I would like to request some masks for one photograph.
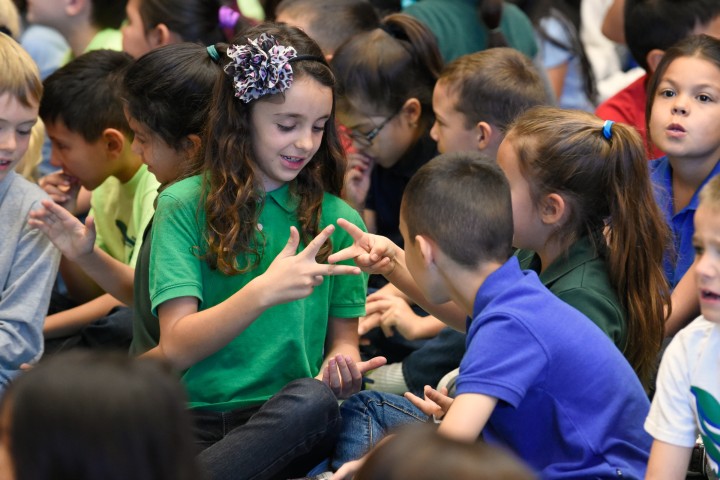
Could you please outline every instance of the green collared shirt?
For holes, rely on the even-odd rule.
[[[557,259],[542,272],[540,258],[535,252],[527,250],[518,250],[516,254],[522,268],[535,271],[544,285],[555,295],[584,314],[606,333],[620,350],[624,351],[627,340],[627,330],[626,313],[620,303],[617,293],[611,285],[606,261],[600,257],[587,237],[583,237],[572,245],[566,253]]]

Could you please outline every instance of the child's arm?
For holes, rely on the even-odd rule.
[[[115,259],[95,245],[96,234],[93,219],[89,216],[84,225],[74,216],[64,208],[49,200],[44,200],[42,204],[44,208],[30,212],[29,224],[43,232],[63,254],[65,258],[75,263],[104,290],[125,304],[129,305],[133,303],[134,268],[127,265]]]
[[[117,306],[123,306],[124,304],[109,294],[104,294],[79,306],[62,311],[52,315],[47,316],[43,329],[43,334],[46,339],[59,338],[65,337],[73,334],[77,332],[83,327],[93,322],[110,313],[113,308]]]
[[[221,349],[241,333],[266,310],[272,306],[306,297],[312,293],[314,286],[319,285],[327,275],[360,274],[360,268],[344,265],[318,264],[315,257],[320,248],[333,232],[334,228],[331,224],[311,241],[302,252],[296,254],[299,243],[299,233],[295,227],[291,227],[289,240],[284,249],[279,253],[265,272],[252,280],[241,289],[221,303],[205,310],[198,311],[198,299],[190,296],[173,298],[160,304],[157,309],[160,326],[160,340],[157,354],[165,358],[179,370],[184,370]]]
[[[657,440],[654,440],[651,448],[647,471],[645,478],[649,480],[682,480],[686,478],[689,464],[693,448],[677,446]]]
[[[671,303],[672,307],[671,314],[665,321],[665,337],[673,336],[700,314],[699,305],[698,293],[695,277],[695,264],[694,262],[676,286],[671,295]]]
[[[467,314],[451,301],[441,305],[435,305],[425,299],[405,266],[404,251],[387,238],[385,237],[364,232],[358,227],[344,219],[338,219],[336,223],[350,234],[354,241],[353,245],[331,255],[328,259],[328,263],[334,263],[352,258],[363,271],[374,274],[380,274],[427,311],[450,326],[460,331],[465,331],[465,321]]]

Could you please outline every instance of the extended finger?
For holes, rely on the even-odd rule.
[[[332,358],[328,360],[327,368],[329,369],[328,375],[329,385],[331,389],[336,396],[340,394],[341,382],[340,375],[338,371],[337,362],[336,358]]]
[[[283,249],[276,258],[279,257],[284,257],[291,256],[296,254],[299,243],[299,234],[297,229],[293,225],[290,228],[290,235],[288,241]]]
[[[313,258],[314,259],[322,246],[332,234],[335,228],[334,225],[328,225],[312,240],[308,244],[306,248],[299,254],[304,256]]]
[[[405,392],[404,397],[410,401],[410,402],[424,413],[429,416],[437,414],[440,410],[438,406],[432,402],[421,398],[417,396],[410,392]]]
[[[377,356],[370,359],[366,361],[357,363],[357,366],[361,374],[364,374],[370,371],[385,365],[387,361],[386,357],[381,356]]]
[[[359,267],[350,265],[326,264],[318,264],[317,266],[316,275],[325,276],[350,275],[357,275],[361,273],[361,269]]]
[[[426,385],[424,392],[427,398],[435,403],[445,412],[449,409],[451,404],[453,403],[453,399],[448,396],[443,394],[432,388]]]
[[[343,218],[337,218],[337,224],[347,232],[355,242],[356,241],[360,240],[366,233],[356,225]]]
[[[334,264],[342,261],[351,259],[355,259],[359,256],[368,253],[363,249],[354,245],[352,245],[332,254],[328,258],[328,262]]]

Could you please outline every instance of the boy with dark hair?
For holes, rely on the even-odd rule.
[[[154,210],[153,204],[159,184],[131,147],[133,134],[124,115],[123,104],[118,92],[124,71],[132,61],[128,54],[107,50],[96,50],[79,57],[47,78],[45,82],[45,93],[40,104],[40,115],[45,123],[52,145],[52,161],[63,169],[55,175],[55,181],[43,184],[46,191],[56,197],[64,197],[63,205],[71,212],[80,186],[92,191],[90,217],[87,223],[96,234],[95,244],[118,261],[134,266],[140,247],[142,234]],[[46,339],[75,335],[72,344],[81,341],[76,335],[79,330],[106,315],[121,303],[104,292],[75,265],[63,257],[60,270],[70,295],[80,306],[48,316],[44,331]],[[122,308],[113,318],[118,320],[118,331],[106,330],[111,338],[100,332],[91,336],[86,328],[84,341],[116,344],[125,347],[130,343],[131,320]]]
[[[635,127],[647,141],[646,121],[647,85],[649,77],[658,65],[667,49],[690,34],[706,34],[720,39],[720,3],[716,0],[626,0],[624,25],[627,45],[637,63],[646,70],[646,74],[598,106],[595,113],[602,118],[624,123]],[[648,145],[649,159],[661,157],[664,153],[653,145]]]
[[[65,39],[70,47],[70,52],[63,63],[67,63],[71,59],[91,50],[103,49],[122,50],[122,40],[119,28],[125,17],[126,0],[34,0],[28,3],[27,18],[29,22],[44,25],[56,29]]]
[[[452,301],[470,316],[465,325],[454,325],[468,330],[467,351],[461,364],[455,400],[427,386],[424,401],[375,392],[361,392],[342,404],[343,426],[336,452],[336,463],[357,458],[392,427],[433,416],[442,418],[439,433],[467,442],[475,442],[481,433],[485,441],[509,447],[543,478],[643,478],[651,441],[642,428],[642,420],[650,405],[639,380],[623,356],[602,331],[579,312],[546,290],[534,272],[521,270],[517,258],[511,257],[513,230],[510,190],[506,178],[495,162],[472,152],[440,155],[420,169],[407,186],[402,201],[400,228],[405,244],[404,254],[383,237],[367,234],[343,221],[337,222],[356,239],[353,246],[329,257],[331,262],[352,258],[365,270],[390,276],[410,274],[427,305],[439,305]],[[356,462],[337,472],[339,477],[358,466]]]

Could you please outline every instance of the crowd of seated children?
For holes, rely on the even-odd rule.
[[[589,114],[566,108],[594,109],[595,91],[579,18],[601,31],[602,18],[587,17],[578,1],[515,2],[534,17],[539,37],[519,7],[501,0],[425,0],[397,2],[403,13],[380,17],[374,1],[255,1],[276,24],[247,19],[248,0],[152,0],[52,2],[28,2],[27,21],[56,29],[70,47],[62,67],[41,83],[31,59],[14,40],[0,33],[0,100],[6,105],[0,121],[0,215],[5,221],[0,286],[0,475],[19,480],[48,476],[34,468],[63,469],[72,462],[72,477],[137,477],[139,470],[164,469],[153,478],[294,478],[335,469],[334,477],[383,478],[446,474],[526,478],[635,477],[683,478],[698,434],[706,446],[707,468],[717,474],[713,382],[714,236],[720,139],[716,96],[720,96],[720,8],[715,0],[596,0],[593,7],[623,21],[629,50],[647,74]],[[93,435],[88,418],[110,404],[120,415],[157,415],[157,429],[138,429],[134,442],[165,454],[105,462],[102,451],[118,437],[83,448],[60,448]],[[148,363],[109,355],[49,355],[66,348],[110,346],[165,362],[180,380],[184,396]],[[62,169],[37,179],[38,140],[45,126],[52,141],[52,163]],[[120,400],[165,390],[169,416],[160,416],[145,403]],[[432,418],[440,425],[380,440],[399,426]],[[49,300],[58,268],[73,308]],[[664,357],[655,386],[662,337],[678,333]],[[437,382],[459,365],[451,394]],[[29,455],[43,447],[53,461],[34,465]],[[51,409],[31,396],[49,396],[68,408]],[[518,459],[475,442],[480,438],[509,449]],[[33,440],[42,427],[52,430],[45,445]],[[109,421],[102,426],[121,436],[123,425]],[[699,308],[704,316],[683,329]],[[563,62],[548,58],[560,46]],[[189,411],[196,447],[190,446]],[[571,85],[581,102],[569,101]]]

